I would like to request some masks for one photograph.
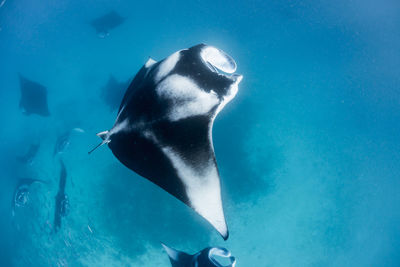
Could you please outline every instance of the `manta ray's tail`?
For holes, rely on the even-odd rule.
[[[94,151],[99,147],[110,142],[109,138],[108,140],[108,135],[109,131],[104,131],[97,134],[97,136],[98,136],[102,139],[104,140],[96,146],[91,150],[87,153],[90,154]]]

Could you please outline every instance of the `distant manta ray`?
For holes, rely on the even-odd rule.
[[[99,37],[103,38],[109,35],[109,31],[117,27],[122,24],[125,20],[124,18],[120,16],[117,12],[113,11],[111,11],[106,14],[93,20],[92,19],[91,26],[95,28],[96,32]]]
[[[84,133],[84,130],[80,128],[72,128],[74,129],[69,129],[62,134],[58,136],[54,147],[53,153],[53,157],[57,155],[58,154],[63,153],[69,145],[70,143],[70,139],[72,131],[73,132]]]
[[[212,140],[212,128],[215,117],[229,101],[233,99],[238,90],[238,84],[243,79],[241,75],[233,74],[236,69],[236,62],[223,51],[211,46],[202,44],[179,51],[159,62],[149,59],[145,65],[141,68],[127,90],[120,106],[116,121],[112,129],[98,134],[104,140],[94,149],[103,144],[107,144],[117,158],[127,167],[156,184],[192,208],[209,222],[222,236],[226,240],[229,235],[224,215],[221,199],[219,173],[217,167]]]
[[[35,114],[46,117],[50,115],[48,107],[47,98],[47,89],[42,85],[36,82],[29,80],[20,74],[19,75],[21,95],[19,106],[22,110],[24,115],[28,115]]]
[[[26,164],[32,164],[33,160],[37,153],[39,149],[40,145],[39,143],[34,143],[36,144],[31,144],[26,154],[22,156],[17,156],[17,160],[21,163]]]
[[[116,110],[119,106],[121,102],[125,92],[129,86],[131,79],[127,81],[123,82],[118,82],[114,76],[112,75],[111,74],[107,83],[102,89],[102,97],[106,103],[109,107],[111,111]]]
[[[236,260],[227,249],[220,247],[210,247],[206,248],[195,254],[191,255],[177,250],[162,244],[163,247],[169,256],[172,267],[235,267],[236,263]],[[228,265],[222,263],[222,260],[229,261]]]

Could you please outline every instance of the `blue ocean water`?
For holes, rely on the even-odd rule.
[[[7,0],[0,9],[0,122],[0,162],[2,175],[0,181],[0,266],[171,266],[160,242],[192,254],[208,246],[227,247],[237,259],[237,266],[400,266],[400,2],[396,0],[310,1],[144,1],[51,1]],[[122,82],[132,78],[149,56],[159,61],[175,51],[203,42],[221,48],[235,59],[243,78],[236,97],[218,116],[214,124],[213,139],[220,172],[225,213],[231,236],[226,242],[200,216],[156,186],[127,169],[104,146],[89,156],[88,151],[100,141],[95,133],[111,128],[117,112],[110,110],[101,93],[111,74]],[[18,73],[47,87],[50,117],[24,116],[19,108],[20,93]],[[59,157],[65,162],[68,174],[67,189],[71,210],[58,234],[51,233],[60,171]],[[32,184],[29,204],[12,218],[11,203],[18,178],[45,179],[46,184]],[[127,20],[104,38],[98,37],[89,22],[113,9]],[[53,157],[53,150],[58,136],[77,126],[85,131],[71,133],[69,145],[60,156]],[[32,164],[21,165],[14,158],[25,153],[33,142],[40,142],[40,148]]]

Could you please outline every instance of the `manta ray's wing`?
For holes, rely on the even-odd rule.
[[[127,167],[156,184],[192,208],[215,227],[225,240],[229,235],[223,212],[220,190],[220,181],[211,139],[211,126],[207,117],[197,116],[173,122],[167,120],[155,122],[151,126],[123,125],[117,125],[113,128],[121,130],[112,134],[108,144],[114,155]]]
[[[162,243],[163,244],[161,244],[168,255],[169,258],[171,263],[172,267],[181,267],[192,266],[192,260],[193,256],[184,252],[179,251],[166,245]]]
[[[129,86],[126,91],[120,105],[118,112],[119,114],[121,111],[122,107],[126,106],[128,101],[129,101],[134,94],[136,90],[136,88],[139,88],[141,83],[142,83],[147,74],[153,65],[157,63],[156,61],[151,58],[149,58],[145,64],[139,71],[130,83]]]
[[[21,75],[19,75],[21,94],[20,102],[19,105],[23,110],[26,115],[37,114],[43,116],[49,116],[50,114],[48,109],[47,96],[47,89],[42,85],[36,82],[31,81],[27,79]]]

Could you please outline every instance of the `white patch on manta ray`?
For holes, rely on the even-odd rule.
[[[220,185],[218,173],[216,168],[210,161],[209,166],[205,167],[206,171],[203,175],[200,175],[185,163],[178,154],[173,151],[170,147],[162,147],[163,151],[171,161],[178,174],[186,188],[187,195],[189,199],[191,207],[198,213],[211,223],[223,236],[227,236],[227,228],[224,216],[220,191]]]
[[[173,69],[180,58],[180,51],[178,51],[171,55],[159,64],[158,71],[155,77],[155,82],[157,83],[164,77],[170,73],[172,69]]]
[[[223,99],[218,107],[216,111],[213,119],[215,119],[215,118],[219,112],[223,109],[225,105],[233,99],[236,95],[238,91],[238,85],[242,79],[244,77],[241,75],[239,75],[234,83],[232,84],[231,85],[227,92],[227,93],[223,98]]]
[[[117,124],[109,131],[108,136],[108,137],[116,133],[121,131],[125,131],[128,130],[128,127],[127,127],[129,123],[129,121],[130,120],[126,119],[121,122],[122,123]]]
[[[199,87],[189,78],[177,74],[173,74],[164,80],[156,87],[156,91],[159,96],[167,100],[171,100],[173,103],[173,107],[168,112],[168,118],[173,121],[176,121],[187,117],[204,114],[208,113],[212,108],[216,106],[219,102],[218,96],[214,91],[206,92]]]
[[[164,154],[169,158],[185,187],[187,195],[189,199],[191,207],[213,225],[221,235],[226,236],[228,231],[225,220],[220,192],[220,185],[218,172],[212,161],[210,161],[208,166],[204,167],[207,171],[201,175],[198,174],[182,160],[180,156],[170,147],[164,146],[160,143],[154,133],[150,130],[146,130],[142,132],[143,136],[152,141],[161,148]]]
[[[156,61],[154,59],[150,58],[149,58],[145,64],[145,67],[148,68],[156,63]]]

